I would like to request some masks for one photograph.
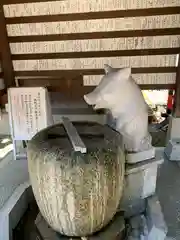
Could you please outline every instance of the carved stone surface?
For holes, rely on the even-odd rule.
[[[64,235],[71,236],[86,236],[98,231],[110,222],[117,210],[122,194],[124,178],[124,171],[125,159],[124,152],[120,145],[119,139],[120,135],[108,127],[92,123],[73,123],[87,148],[87,153],[83,154],[79,152],[74,152],[71,144],[63,126],[59,124],[43,130],[36,135],[28,144],[28,162],[31,182],[34,194],[41,213],[51,227],[56,231]]]
[[[148,150],[152,147],[151,142],[151,137],[148,131],[148,109],[140,89],[131,76],[131,68],[125,68],[120,70],[116,70],[107,65],[106,64],[105,69],[106,75],[102,79],[98,86],[90,93],[84,96],[85,101],[90,105],[94,105],[94,109],[107,108],[111,113],[113,118],[116,119],[116,130],[120,132],[123,136],[125,147],[128,152],[140,152]]]

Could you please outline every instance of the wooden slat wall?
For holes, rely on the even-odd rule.
[[[1,94],[2,90],[5,88],[4,83],[3,74],[1,66],[1,61],[0,64],[0,97],[4,92]]]
[[[128,66],[132,67],[132,72],[135,79],[142,89],[171,88],[175,88],[177,65],[177,55],[180,51],[180,0],[149,1],[145,0],[140,1],[138,0],[91,0],[48,1],[42,0],[38,2],[34,0],[3,0],[7,28],[8,38],[15,75],[24,85],[44,85],[48,86],[53,85],[57,88],[58,84],[66,88],[68,80],[78,79],[73,86],[78,86],[79,92],[83,93],[90,90],[93,86],[97,85],[104,73],[103,68],[104,64],[109,64],[116,68],[126,67]],[[49,79],[44,80],[44,77],[49,77]],[[82,83],[77,84],[78,80]]]
[[[0,1],[0,64],[1,62],[0,78],[2,77],[2,73],[3,71],[3,76],[5,80],[5,83],[6,89],[14,84],[14,75],[13,66],[11,58],[10,46],[9,45],[7,33],[6,26],[5,18],[4,14],[3,7],[2,3]],[[0,90],[3,88],[2,79],[1,80],[0,86]]]
[[[5,88],[6,87],[4,83],[4,75],[2,69],[2,61],[0,56],[0,105],[1,103],[1,96],[4,95],[5,91],[6,91]]]

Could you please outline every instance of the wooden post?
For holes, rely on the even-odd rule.
[[[3,5],[4,4],[0,3],[0,47],[1,63],[4,79],[5,87],[7,88],[15,85],[13,65],[11,57],[11,53],[9,45],[7,33],[6,24],[3,7]]]
[[[173,115],[175,117],[180,117],[180,53],[179,55],[178,64],[176,78],[176,83],[175,94],[175,98],[174,102],[175,100]]]

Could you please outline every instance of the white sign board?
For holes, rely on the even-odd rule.
[[[10,88],[8,91],[8,100],[9,110],[11,129],[12,136],[14,140],[30,140],[37,132],[46,127],[52,124],[52,116],[49,102],[48,93],[46,89],[41,87],[32,87],[28,88],[23,87],[21,88]]]

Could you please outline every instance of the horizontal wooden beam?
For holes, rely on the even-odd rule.
[[[6,18],[6,23],[9,24],[31,23],[49,22],[70,21],[88,20],[93,19],[99,19],[120,18],[131,17],[150,16],[154,16],[175,14],[179,14],[180,12],[180,7],[167,7],[163,8],[154,8],[140,9],[120,10],[111,11],[80,13],[72,13],[53,15],[48,15],[32,16],[14,17]]]
[[[30,3],[39,2],[48,2],[51,0],[39,0],[41,1],[37,0],[1,0],[1,1],[3,5],[16,4]],[[61,0],[52,0],[55,1],[63,1]]]
[[[63,82],[68,79],[65,79],[67,78],[55,76],[43,77],[39,76],[41,77],[34,77],[22,78],[24,77],[18,78],[17,76],[18,81],[23,83],[24,82],[28,81],[29,82],[35,82],[39,81],[37,82],[42,81],[42,82],[44,81],[48,81],[48,82],[50,81],[55,83],[56,82],[62,83],[63,80]],[[73,81],[73,80],[74,79],[70,80]]]
[[[139,86],[141,90],[164,90],[175,89],[175,84],[140,84]],[[81,89],[79,93],[79,96],[82,96],[92,91],[93,91],[93,89],[97,86],[83,86],[83,90]],[[48,87],[48,89],[52,92],[61,92],[61,89],[59,89],[59,91],[57,86],[51,86],[53,87]],[[77,93],[76,95],[78,95],[78,88],[75,88]],[[63,90],[64,95],[67,92]]]
[[[12,57],[13,60],[26,60],[45,59],[57,59],[84,58],[88,58],[97,57],[95,58],[102,57],[109,57],[136,56],[155,55],[161,55],[178,54],[180,50],[178,49],[180,48],[161,48],[159,49],[142,49],[124,50],[104,51],[97,51],[77,52],[69,52],[53,53],[49,53],[21,54],[13,54]]]
[[[139,85],[142,90],[162,90],[171,89],[175,89],[175,84],[141,84]]]
[[[62,78],[60,77],[65,77],[70,76],[68,77],[73,77],[81,75],[81,76],[86,75],[100,75],[104,74],[104,69],[74,69],[70,70],[56,70],[30,71],[15,71],[15,76],[18,77],[29,77],[33,76],[38,77],[36,76],[47,77],[57,77]],[[177,68],[178,67],[147,67],[145,68],[132,68],[132,72],[133,74],[150,73],[171,73],[176,72]]]
[[[97,86],[84,86],[80,88],[78,87],[80,86],[73,85],[75,86],[70,89],[71,88],[64,88],[60,87],[61,84],[62,86],[62,82],[60,79],[59,83],[59,88],[57,85],[53,86],[53,80],[52,82],[52,86],[47,86],[47,89],[52,92],[61,92],[67,96],[68,96],[70,91],[72,92],[76,91],[76,97],[85,95],[86,94],[92,91]],[[175,84],[141,84],[138,86],[142,89],[140,90],[162,90],[171,89],[175,89]],[[21,86],[26,86],[26,79],[24,79],[19,82],[21,82]],[[28,82],[28,86],[30,86],[29,84]],[[38,80],[38,78],[35,79]],[[40,86],[39,84],[38,86]]]
[[[76,40],[82,39],[96,39],[111,38],[115,38],[136,37],[154,36],[175,35],[179,35],[180,33],[180,28],[168,28],[164,29],[154,29],[138,30],[118,31],[114,31],[106,32],[108,31],[102,32],[97,32],[77,33],[58,34],[48,35],[40,35],[20,36],[10,36],[9,38],[9,42],[25,42],[54,41]]]
[[[32,86],[34,86],[34,82],[38,82],[38,85],[36,86],[41,86],[40,81],[42,81],[42,85],[42,86],[46,86],[43,83],[44,82],[47,80],[48,80],[48,84],[47,86],[52,92],[61,91],[59,92],[63,91],[63,93],[70,91],[68,87],[67,86],[62,88],[62,82],[65,86],[65,79],[63,78],[53,78],[55,77],[47,78],[36,77],[34,78],[23,78],[19,80],[21,86],[27,86],[26,83],[27,80],[28,82],[28,86],[30,86],[30,82],[32,82]],[[152,89],[156,90],[165,89],[175,89],[176,85],[174,84],[141,84],[139,85],[142,90],[147,90]],[[92,91],[96,86],[79,86],[77,81],[75,78],[75,82],[76,81],[74,85],[70,85],[77,89],[77,93],[79,89],[80,91],[80,93],[83,97],[83,94],[87,94],[87,93]],[[49,83],[51,83],[51,86],[49,86]],[[74,82],[73,78],[72,81]]]
[[[143,90],[162,90],[171,89],[175,89],[176,85],[175,87],[175,84],[139,84],[140,89]],[[90,92],[94,90],[93,89],[97,86],[83,86],[83,92],[81,89],[81,96]],[[51,90],[55,92],[56,91],[58,91],[58,87],[53,86],[49,88],[51,89]],[[78,89],[77,87],[77,91],[78,93]]]

